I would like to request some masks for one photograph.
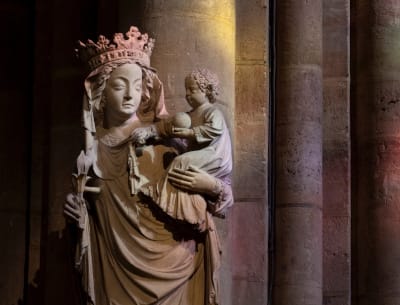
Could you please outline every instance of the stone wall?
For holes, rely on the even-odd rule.
[[[268,221],[267,186],[268,118],[269,114],[268,101],[268,84],[269,80],[267,59],[268,39],[267,31],[268,19],[268,7],[266,2],[257,0],[241,0],[236,2],[236,42],[235,119],[234,123],[235,141],[235,155],[234,178],[235,204],[230,215],[232,250],[232,301],[232,305],[251,304],[257,305],[266,304],[268,292]]]

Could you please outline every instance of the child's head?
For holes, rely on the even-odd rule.
[[[216,102],[217,95],[219,94],[219,81],[216,75],[207,69],[197,69],[188,74],[185,80],[186,88],[189,79],[193,79],[199,88],[205,95],[210,103]]]

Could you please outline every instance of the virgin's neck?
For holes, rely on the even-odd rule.
[[[135,124],[135,122],[139,120],[138,119],[135,112],[135,114],[134,114],[128,118],[114,118],[106,115],[104,118],[104,120],[103,127],[106,129],[117,128],[121,128],[123,129],[133,124]]]
[[[143,123],[138,119],[133,120],[128,120],[123,123],[125,124],[119,124],[118,126],[114,126],[109,128],[106,128],[104,123],[104,126],[96,130],[97,137],[100,141],[108,146],[113,147],[119,146],[123,144],[128,142],[134,129],[138,128],[143,126]]]

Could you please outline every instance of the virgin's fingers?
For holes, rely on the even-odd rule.
[[[78,218],[74,215],[70,213],[69,212],[64,210],[64,215],[68,217],[68,218],[77,222],[79,222],[79,218]]]
[[[64,207],[64,211],[67,211],[73,214],[78,217],[80,216],[80,214],[79,210],[78,210],[75,208],[68,205],[65,205]]]
[[[74,207],[78,208],[80,203],[80,201],[76,198],[75,197],[73,201],[70,201],[68,199],[64,205],[74,206]]]
[[[193,177],[195,176],[193,172],[188,170],[184,170],[177,168],[176,168],[171,171],[172,174],[172,172],[181,174],[182,176],[189,177]]]
[[[170,172],[168,175],[168,177],[172,177],[178,179],[191,182],[193,181],[193,177],[188,176],[184,174],[174,172]]]
[[[186,185],[179,183],[173,182],[175,181],[170,181],[173,186],[179,188],[183,190],[190,191],[192,190],[192,188]]]
[[[190,187],[192,186],[192,183],[188,181],[183,181],[185,180],[178,179],[174,177],[168,177],[168,180],[172,183],[177,184],[175,185],[182,186],[180,185]]]

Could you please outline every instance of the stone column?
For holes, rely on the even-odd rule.
[[[354,202],[356,237],[353,261],[358,263],[353,270],[357,281],[354,286],[354,302],[361,305],[368,304],[400,305],[400,133],[400,1],[382,1],[374,0],[372,1],[355,1],[353,9],[354,26],[352,35],[355,39],[352,50],[354,97],[355,105],[354,109],[353,158],[355,167]]]
[[[156,68],[161,79],[164,83],[166,102],[167,107],[170,114],[180,111],[188,111],[190,108],[185,100],[184,79],[187,74],[195,68],[202,67],[210,69],[219,76],[221,88],[220,103],[217,104],[226,115],[231,132],[233,126],[235,94],[234,88],[235,74],[235,0],[190,0],[186,1],[176,0],[160,1],[152,0],[145,1],[143,19],[143,32],[148,32],[150,36],[156,38],[156,44],[151,60],[152,66]],[[221,298],[224,304],[231,304],[230,294],[231,278],[230,262],[229,235],[228,225],[230,220],[229,216],[217,224],[222,243],[223,251],[221,277]]]
[[[281,0],[276,2],[277,8],[277,86],[276,119],[276,238],[274,292],[274,305],[322,305],[322,108],[322,0],[309,1]]]
[[[323,0],[323,92],[324,100],[323,133],[323,200],[324,204],[323,215],[323,295],[325,304],[338,305],[349,305],[351,293],[350,272],[351,267],[350,254],[351,227],[350,208],[350,130],[349,126],[350,118],[350,77],[349,73],[350,43],[350,4],[350,0]]]
[[[229,217],[232,221],[231,229],[232,239],[232,303],[222,303],[233,305],[266,305],[268,296],[268,207],[266,195],[267,191],[268,120],[269,116],[268,99],[268,70],[266,46],[268,45],[268,12],[267,1],[253,0],[236,0],[236,23],[237,27],[236,40],[236,94],[235,117],[235,182],[234,186],[235,194],[235,204]]]
[[[160,78],[164,81],[166,101],[169,112],[185,111],[189,109],[185,100],[184,81],[185,76],[193,69],[199,67],[204,67],[216,72],[221,82],[222,94],[220,98],[224,104],[231,120],[234,107],[235,42],[235,0],[203,0],[199,1],[195,0],[185,1],[176,0],[162,1],[151,0],[145,2],[144,13],[144,31],[148,32],[150,36],[156,38],[156,45],[151,60],[152,64],[159,72]]]

